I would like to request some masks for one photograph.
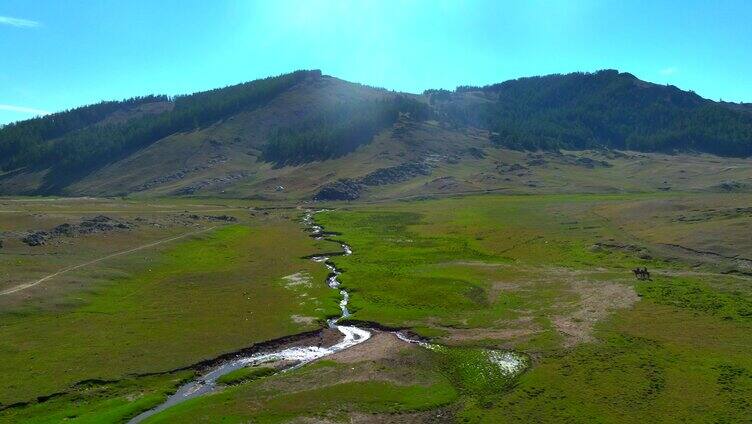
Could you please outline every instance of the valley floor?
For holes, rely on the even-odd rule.
[[[275,374],[251,371],[227,379],[227,387],[218,393],[193,399],[150,417],[146,422],[388,422],[741,422],[752,416],[752,247],[746,231],[752,223],[751,194],[648,193],[609,195],[491,195],[362,204],[334,204],[315,220],[353,248],[354,255],[331,258],[343,274],[338,278],[350,295],[351,323],[376,329],[367,342],[302,367]],[[325,319],[338,314],[339,297],[326,286],[326,270],[306,257],[340,248],[338,244],[309,237],[302,220],[304,211],[293,207],[262,209],[248,201],[197,199],[126,200],[88,199],[40,201],[18,198],[0,200],[0,239],[0,369],[7,384],[0,386],[0,422],[122,422],[160,403],[182,383],[205,370],[206,361],[266,341],[303,333],[326,345]],[[31,232],[52,229],[65,222],[79,227],[98,214],[124,226],[50,237],[41,246],[29,246],[20,241]],[[512,379],[488,364],[489,353],[509,350],[524,354],[529,368]],[[13,290],[59,270],[146,245],[151,246],[81,267],[21,290]],[[429,349],[397,339],[395,329],[440,347]],[[631,269],[647,266],[653,279],[637,281]]]

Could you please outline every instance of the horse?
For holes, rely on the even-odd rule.
[[[644,268],[639,268],[639,267],[632,270],[638,280],[649,280],[651,279],[650,274],[646,267]]]

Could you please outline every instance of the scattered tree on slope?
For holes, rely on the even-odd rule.
[[[323,160],[338,157],[354,151],[358,147],[371,141],[378,132],[392,125],[398,120],[401,113],[408,115],[411,119],[424,120],[430,116],[430,110],[427,104],[399,95],[385,99],[342,102],[319,112],[315,117],[294,126],[278,130],[271,135],[263,154],[264,159],[279,165],[304,163],[317,160]]]

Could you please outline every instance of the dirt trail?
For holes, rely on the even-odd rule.
[[[190,232],[160,240],[126,250],[118,252],[80,264],[68,267],[29,283],[22,284],[0,292],[0,296],[16,293],[35,286],[62,274],[104,261],[119,256],[124,255],[165,243],[201,233],[207,232],[217,227],[216,225],[211,227]]]

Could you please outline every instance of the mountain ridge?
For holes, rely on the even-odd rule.
[[[292,185],[312,185],[292,197],[313,198],[319,189],[342,178],[359,178],[372,171],[418,160],[420,155],[447,154],[470,166],[480,150],[496,149],[509,157],[513,151],[541,151],[609,149],[648,152],[696,152],[743,158],[752,154],[752,105],[716,102],[677,88],[641,81],[631,74],[610,70],[520,78],[482,87],[459,86],[456,90],[427,90],[421,94],[401,93],[344,81],[312,69],[173,98],[158,95],[97,104],[5,126],[0,131],[0,194],[74,194],[127,195],[141,193],[157,195],[195,195],[217,186],[243,196],[257,196],[268,190],[281,175],[292,175],[310,167],[332,168],[315,178],[300,174]],[[357,153],[380,139],[383,150],[365,164]],[[443,146],[430,137],[445,140]],[[361,173],[348,175],[355,168]]]

